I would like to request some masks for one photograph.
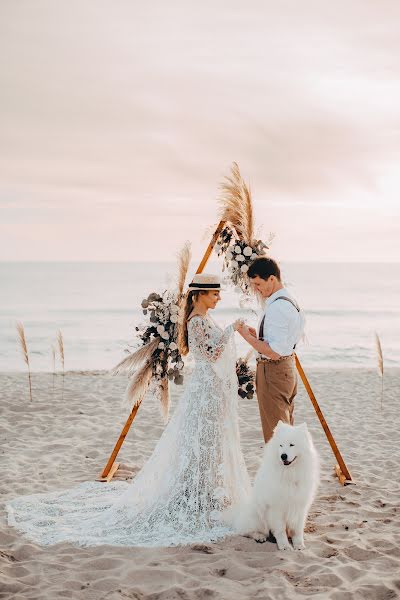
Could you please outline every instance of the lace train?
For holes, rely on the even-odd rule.
[[[249,493],[250,483],[240,446],[237,411],[237,380],[235,372],[235,355],[232,325],[223,331],[210,319],[196,316],[189,321],[189,348],[195,359],[195,366],[177,406],[152,455],[132,483],[118,482],[111,483],[87,482],[66,491],[18,497],[8,504],[9,523],[40,545],[49,545],[67,541],[83,546],[108,544],[122,546],[171,546],[196,542],[212,542],[233,532],[220,521],[221,512],[231,504],[242,500]]]

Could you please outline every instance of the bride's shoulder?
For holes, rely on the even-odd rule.
[[[194,315],[189,316],[188,321],[188,325],[193,324],[198,324],[205,323],[206,321],[206,317],[202,315],[198,314],[194,314]]]

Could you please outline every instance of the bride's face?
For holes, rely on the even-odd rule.
[[[204,305],[202,306],[206,309],[214,309],[219,301],[221,300],[220,293],[219,289],[214,291],[208,291],[205,293],[200,295],[198,301]]]

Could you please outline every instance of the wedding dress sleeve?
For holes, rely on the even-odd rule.
[[[196,344],[202,356],[207,360],[211,362],[214,362],[218,360],[223,352],[229,340],[233,335],[234,329],[232,324],[227,327],[223,330],[217,330],[219,335],[216,335],[216,328],[212,328],[206,320],[200,316],[195,315],[190,321],[191,337],[196,340]]]

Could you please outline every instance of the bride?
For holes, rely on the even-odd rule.
[[[221,513],[230,505],[244,499],[249,491],[250,483],[240,446],[237,410],[237,382],[235,363],[234,333],[240,321],[236,321],[223,330],[214,321],[208,313],[220,302],[220,279],[215,275],[197,274],[190,285],[186,298],[185,311],[179,334],[179,346],[182,354],[192,353],[195,362],[193,371],[170,421],[150,457],[132,483],[120,482],[109,483],[87,482],[65,491],[18,497],[8,504],[9,524],[17,528],[38,544],[49,545],[67,541],[80,545],[163,546],[215,541],[233,532],[220,520]]]

